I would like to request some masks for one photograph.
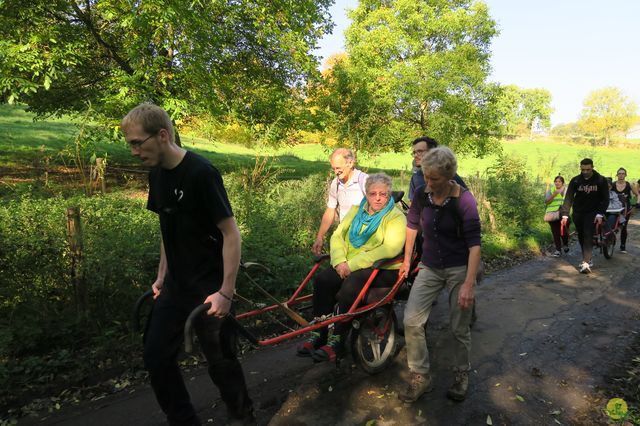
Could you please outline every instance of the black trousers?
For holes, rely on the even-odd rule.
[[[151,384],[159,404],[166,415],[170,425],[195,425],[200,424],[192,404],[177,362],[177,357],[182,347],[183,341],[184,324],[192,309],[200,304],[201,300],[190,303],[177,303],[168,296],[162,294],[155,302],[145,335],[144,350],[144,364],[149,373]],[[209,364],[208,371],[213,382],[219,389],[221,396],[227,407],[230,419],[248,419],[253,417],[252,402],[249,397],[242,368],[236,356],[237,335],[235,330],[226,320],[214,317],[204,316],[194,322],[194,328],[203,352]]]
[[[627,237],[628,237],[627,227],[631,214],[627,214],[625,217],[625,221],[621,226],[620,224],[621,230],[621,237],[620,242],[622,247],[626,246]]]
[[[314,316],[319,316],[332,313],[337,302],[338,313],[343,313],[347,312],[355,300],[374,269],[370,268],[355,271],[343,280],[332,266],[320,272],[315,279],[314,283],[313,298],[313,308]],[[389,288],[393,286],[398,277],[398,270],[385,270],[381,269],[372,284],[369,290],[369,295],[378,295],[383,296]],[[341,333],[348,329],[346,323],[335,323],[335,333]]]
[[[589,253],[589,259],[591,257],[593,246],[593,238],[595,230],[595,226],[594,222],[596,214],[595,212],[573,212],[573,221],[577,232],[580,245],[582,249],[583,259],[586,253]]]
[[[564,235],[561,235],[561,219],[560,220],[548,222],[550,226],[556,250],[560,251],[562,249],[562,245],[568,246],[570,221],[567,221],[567,225],[564,231]]]

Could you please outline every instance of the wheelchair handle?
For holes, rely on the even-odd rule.
[[[196,318],[203,313],[206,313],[211,307],[211,303],[206,303],[196,307],[190,314],[185,322],[184,333],[185,350],[188,354],[193,352],[193,323]],[[229,313],[225,318],[226,320],[230,322],[233,327],[254,346],[258,346],[260,341],[243,326],[241,325],[233,315]]]
[[[314,263],[320,263],[324,261],[325,260],[330,258],[330,255],[328,254],[322,254],[320,255],[314,256]]]
[[[138,299],[135,303],[131,323],[132,328],[135,333],[140,333],[140,311],[142,306],[147,300],[153,296],[153,290],[148,290],[141,296]]]
[[[269,268],[264,265],[261,264],[256,262],[241,262],[240,264],[240,268],[245,272],[246,272],[251,268],[257,268],[261,270],[268,275],[272,277],[274,277],[274,275]]]

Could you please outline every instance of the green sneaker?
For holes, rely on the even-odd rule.
[[[327,343],[326,334],[324,338],[321,333],[316,332],[312,332],[310,338],[301,344],[297,348],[297,355],[301,357],[311,357],[313,354],[313,352]]]
[[[343,358],[346,352],[345,345],[341,336],[332,335],[329,339],[329,343],[320,347],[312,353],[312,357],[314,362],[323,362],[328,361],[333,362],[338,359]]]

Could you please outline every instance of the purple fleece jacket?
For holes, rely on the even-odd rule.
[[[481,244],[481,236],[480,221],[476,201],[470,191],[462,192],[458,201],[458,210],[462,219],[462,237],[459,237],[456,220],[449,207],[425,207],[421,213],[419,203],[414,200],[409,210],[407,218],[407,225],[410,229],[422,231],[423,239],[421,262],[428,267],[440,269],[468,264],[469,248]],[[443,213],[437,213],[438,209],[443,209]],[[444,202],[450,202],[451,197]],[[437,216],[441,216],[438,221]]]

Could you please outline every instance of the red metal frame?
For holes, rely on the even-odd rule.
[[[350,321],[355,316],[375,306],[381,306],[390,303],[395,296],[404,280],[401,276],[398,278],[385,297],[379,300],[365,305],[359,306],[379,272],[379,268],[374,270],[364,285],[351,307],[346,314],[329,318],[325,320],[287,332],[279,336],[258,341],[259,346],[267,346],[279,343],[327,326],[334,323]],[[312,299],[312,295],[299,296],[325,259],[323,259],[315,264],[290,298],[284,303],[288,306],[292,306]],[[273,311],[279,309],[279,305],[275,304],[270,306],[254,310],[237,315],[235,319],[244,319],[254,317],[263,313]],[[385,264],[398,263],[402,261],[403,257],[398,257]],[[410,272],[417,271],[417,267]]]
[[[601,231],[605,229],[604,224],[607,219],[606,216],[602,218],[602,223],[596,223],[596,226],[593,238],[596,246],[600,247],[605,244],[606,244],[605,240],[610,233],[615,233],[619,230],[620,216],[618,213],[614,226],[611,229],[605,232]]]

